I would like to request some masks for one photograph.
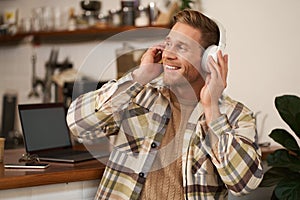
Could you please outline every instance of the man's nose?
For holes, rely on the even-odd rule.
[[[174,48],[173,46],[171,47],[169,47],[164,49],[162,57],[166,59],[175,59],[177,57],[177,53]]]

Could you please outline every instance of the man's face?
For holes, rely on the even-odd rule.
[[[202,78],[200,74],[200,66],[202,54],[204,50],[199,43],[201,36],[201,32],[198,30],[188,25],[181,23],[177,22],[173,27],[170,32],[165,41],[165,49],[162,55],[162,59],[164,68],[164,80],[165,84],[178,87],[183,86],[187,84],[193,85],[198,84],[200,79],[202,82]]]

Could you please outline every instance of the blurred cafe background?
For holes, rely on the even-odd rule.
[[[116,0],[110,1],[69,0],[65,1],[18,0],[10,1],[0,0],[0,43],[1,75],[0,98],[1,122],[1,136],[6,138],[6,148],[16,148],[22,146],[22,135],[18,116],[17,105],[21,103],[40,103],[63,102],[67,108],[73,99],[85,92],[99,88],[109,80],[118,78],[133,68],[137,66],[141,56],[147,47],[162,40],[168,32],[171,17],[179,8],[179,2],[165,1]]]
[[[81,93],[98,88],[109,80],[117,78],[138,65],[140,57],[146,48],[163,40],[168,31],[171,17],[179,8],[183,0],[98,0],[93,1],[85,0],[0,0],[0,109],[1,117],[0,124],[1,136],[6,136],[11,143],[10,148],[18,147],[22,143],[20,125],[17,112],[16,105],[22,103],[64,102],[67,107],[71,101]],[[254,1],[246,1],[230,0],[226,1],[208,0],[195,0],[190,6],[220,21],[226,29],[227,35],[227,43],[226,52],[230,55],[227,93],[250,107],[257,115],[259,142],[272,142],[268,135],[274,127],[286,127],[274,108],[274,97],[283,94],[299,94],[299,69],[297,61],[300,43],[298,35],[300,28],[298,24],[300,3],[296,0],[285,2],[278,0]]]

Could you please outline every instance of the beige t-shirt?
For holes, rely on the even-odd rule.
[[[152,171],[148,174],[140,198],[142,200],[150,200],[173,199],[184,199],[184,193],[182,171],[182,156],[181,154],[184,131],[188,120],[197,102],[193,101],[181,100],[176,100],[171,104],[172,112],[172,116],[167,127],[166,132],[162,140],[157,157],[152,167]]]

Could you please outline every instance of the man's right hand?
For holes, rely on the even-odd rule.
[[[149,48],[143,55],[141,59],[141,62],[140,67],[133,71],[133,76],[134,80],[144,85],[150,82],[154,79],[158,77],[163,71],[163,67],[161,63],[160,63],[162,55],[162,53],[164,49],[164,45],[160,44],[154,46]]]

